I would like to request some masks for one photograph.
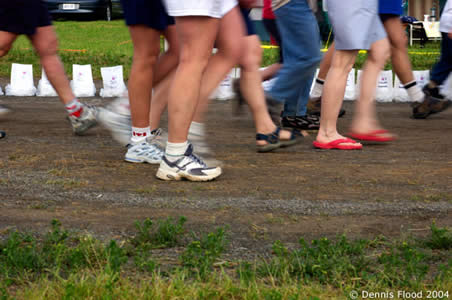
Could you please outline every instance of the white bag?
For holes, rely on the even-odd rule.
[[[95,96],[96,90],[93,80],[92,73],[91,65],[81,65],[73,64],[73,79],[71,82],[71,87],[76,97],[91,97]]]
[[[101,68],[101,73],[103,81],[103,87],[100,91],[100,97],[118,97],[122,95],[127,89],[124,83],[123,76],[123,66],[115,66],[113,67],[107,67]]]
[[[404,102],[408,102],[411,101],[407,92],[403,85],[400,81],[398,77],[396,75],[394,86],[394,97],[396,101]],[[426,70],[422,71],[413,71],[413,74],[416,81],[421,89],[424,85],[428,83],[430,75],[429,70]]]
[[[54,97],[59,95],[57,93],[49,81],[43,68],[42,70],[42,76],[40,80],[39,79],[38,87],[36,95],[42,97]]]
[[[0,87],[0,96],[4,95],[3,91],[2,90],[1,85]]]
[[[355,100],[357,96],[357,88],[355,84],[355,70],[356,69],[352,68],[347,78],[346,88],[344,96],[344,100]],[[359,72],[358,70],[358,76],[359,74],[360,70]]]
[[[391,102],[393,99],[393,75],[392,70],[389,70],[385,71],[381,71],[381,72],[377,80],[377,85],[375,97],[376,101],[381,102]]]
[[[233,90],[232,84],[234,77],[234,71],[236,70],[231,70],[231,71],[220,84],[210,97],[210,99],[225,100],[231,99],[235,97],[235,94]]]
[[[19,64],[13,63],[11,71],[11,83],[6,86],[5,89],[6,95],[11,96],[34,96],[36,92],[36,89],[34,85],[33,78],[33,66],[29,65]]]

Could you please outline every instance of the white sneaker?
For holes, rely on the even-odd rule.
[[[87,105],[83,105],[83,111],[81,116],[80,117],[70,116],[68,117],[71,123],[74,134],[78,135],[82,135],[83,134],[89,129],[96,126],[98,124],[97,119],[97,117],[98,111],[96,107]]]
[[[204,136],[196,135],[192,133],[188,133],[188,141],[192,144],[195,149],[196,147],[196,153],[207,165],[218,166],[223,166],[223,162],[215,158],[215,156],[213,150],[211,149]]]
[[[11,112],[11,110],[7,107],[3,105],[0,105],[0,117],[2,117]]]
[[[209,167],[198,157],[193,153],[193,147],[190,143],[183,157],[180,158],[174,162],[169,161],[164,155],[162,161],[156,175],[159,179],[166,180],[166,181],[175,180],[177,181],[185,178],[191,181],[209,181],[214,179],[221,175],[222,171],[221,167]]]
[[[113,139],[120,143],[121,145],[126,146],[129,142],[131,138],[132,134],[132,127],[130,110],[128,98],[123,97],[115,100],[109,105],[105,108],[99,108],[98,116],[98,120],[100,124],[110,131]]]
[[[157,137],[153,137],[155,138],[147,139],[141,143],[133,144],[128,144],[128,150],[125,156],[125,161],[135,163],[139,163],[160,164],[164,155],[164,151],[159,142]]]

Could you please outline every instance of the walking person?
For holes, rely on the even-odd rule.
[[[97,124],[97,109],[93,107],[83,104],[76,98],[71,89],[69,82],[64,71],[63,65],[57,53],[58,47],[58,43],[57,36],[51,22],[51,19],[44,1],[38,0],[17,0],[13,1],[0,1],[0,57],[4,56],[8,53],[17,37],[23,34],[27,36],[31,42],[40,59],[41,64],[50,82],[55,89],[61,101],[65,106],[74,133],[80,135],[84,133],[89,129]],[[5,107],[0,107],[0,110],[6,111]]]
[[[432,69],[429,83],[424,86],[423,91],[431,97],[431,102],[418,104],[413,107],[413,117],[419,119],[423,119],[434,113],[436,113],[446,110],[451,104],[451,94],[446,97],[440,93],[439,88],[446,80],[452,71],[452,0],[447,0],[440,19],[440,31],[442,36],[441,47],[441,55],[439,61],[434,65]]]
[[[309,97],[309,93],[313,78],[318,64],[321,58],[320,53],[320,36],[317,22],[312,10],[307,0],[273,0],[272,5],[276,18],[277,25],[282,38],[282,50],[284,62],[271,89],[266,93],[268,106],[272,114],[272,119],[277,123],[281,122],[282,126],[299,130],[317,130],[319,127],[319,121],[318,117],[312,115],[308,115],[306,105]],[[281,119],[279,106],[284,105]]]
[[[339,134],[336,127],[339,112],[344,96],[347,77],[356,60],[359,50],[363,49],[368,50],[368,56],[364,66],[359,97],[356,103],[356,107],[349,135],[356,139],[377,142],[389,142],[396,138],[381,126],[377,118],[374,97],[377,78],[390,54],[390,48],[386,33],[378,15],[378,0],[372,0],[367,1],[353,0],[340,1],[336,0],[327,0],[328,12],[335,36],[335,51],[332,59],[332,63],[325,82],[321,111],[320,128],[316,139],[313,144],[315,148],[350,150],[362,149],[362,144]]]
[[[128,26],[134,48],[133,61],[128,86],[128,96],[118,100],[105,110],[100,110],[99,117],[101,123],[112,131],[113,136],[123,144],[127,143],[127,151],[125,155],[125,161],[136,163],[160,164],[163,154],[163,150],[159,138],[161,131],[151,127],[150,115],[152,106],[153,113],[160,116],[164,112],[165,106],[158,105],[152,96],[153,87],[159,85],[177,66],[179,58],[179,49],[174,19],[167,14],[163,3],[159,0],[152,1],[140,0],[121,0],[122,5],[127,26]],[[169,47],[165,53],[160,56],[160,38],[161,34],[167,39]],[[131,125],[129,120],[131,116]]]

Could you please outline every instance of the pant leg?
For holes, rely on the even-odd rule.
[[[292,0],[288,3],[275,11],[277,24],[283,41],[283,51],[284,63],[279,73],[276,81],[269,93],[271,97],[281,102],[285,101],[288,110],[283,113],[287,115],[296,115],[298,110],[304,111],[298,104],[301,92],[305,91],[306,87],[314,76],[316,68],[321,59],[320,50],[320,37],[317,22],[306,0]]]
[[[452,39],[450,39],[446,33],[442,33],[441,52],[440,60],[436,63],[431,72],[431,80],[435,82],[436,84],[441,85],[447,78],[452,70]]]

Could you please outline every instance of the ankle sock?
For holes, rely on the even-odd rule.
[[[81,117],[81,116],[83,112],[83,104],[76,98],[73,99],[73,100],[65,105],[65,107],[69,115],[77,118]]]
[[[132,127],[132,137],[131,139],[132,143],[138,143],[143,141],[146,140],[147,137],[150,137],[151,133],[150,131],[150,127],[141,128],[137,127]]]
[[[175,143],[167,142],[165,153],[166,158],[170,161],[173,162],[184,156],[185,153],[188,147],[188,141],[186,141],[182,143]]]
[[[321,97],[323,91],[324,83],[325,82],[323,79],[317,78],[316,77],[315,82],[311,93],[311,97]]]
[[[189,134],[191,134],[197,136],[205,136],[205,127],[206,127],[204,123],[195,122],[191,122],[189,129]]]
[[[410,98],[413,102],[421,102],[423,101],[425,96],[423,92],[419,86],[418,86],[416,81],[415,80],[413,81],[408,83],[404,85],[404,87],[406,90]]]

